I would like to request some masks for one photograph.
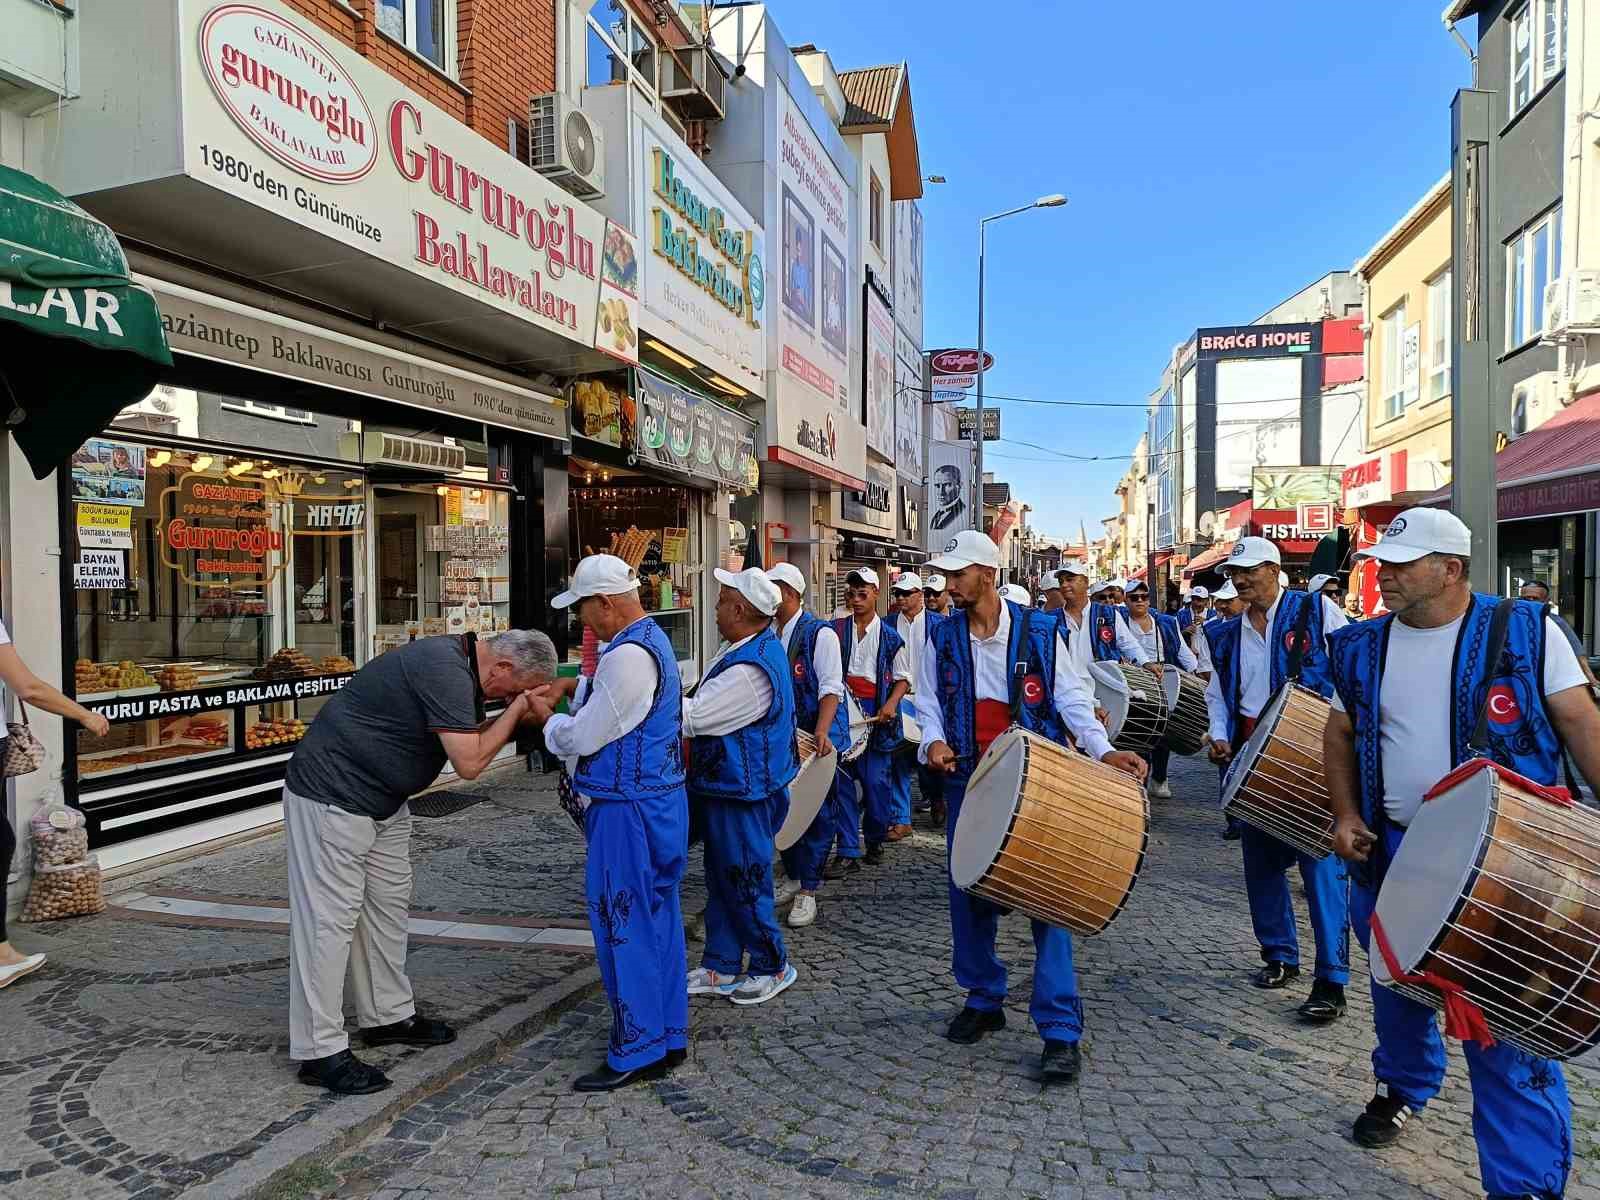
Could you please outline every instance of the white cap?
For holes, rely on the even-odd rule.
[[[1118,577],[1107,580],[1104,586],[1125,591],[1128,585],[1128,581]]]
[[[585,598],[600,595],[621,595],[639,589],[639,578],[622,558],[608,554],[598,554],[585,557],[580,561],[571,578],[569,589],[554,597],[551,603],[553,608],[564,609]]]
[[[752,567],[736,573],[715,567],[713,574],[717,581],[738,591],[763,615],[770,616],[774,614],[782,597],[776,584],[760,569]]]
[[[987,534],[974,530],[964,530],[946,541],[942,553],[929,560],[929,565],[941,571],[957,571],[973,565],[999,568],[999,553],[997,545]]]
[[[1026,607],[1032,607],[1032,596],[1025,587],[1014,583],[1006,583],[997,590],[1002,598]]]
[[[1379,542],[1375,546],[1358,551],[1358,555],[1392,563],[1409,563],[1432,553],[1441,553],[1468,558],[1471,552],[1471,532],[1467,525],[1448,510],[1418,507],[1404,511],[1390,523]]]
[[[1134,592],[1149,592],[1149,587],[1145,580],[1140,579],[1129,581],[1125,589],[1125,594],[1130,594]]]
[[[1086,579],[1092,578],[1089,569],[1084,563],[1073,560],[1065,560],[1055,573],[1056,585],[1058,587],[1062,577],[1066,575],[1074,575]]]
[[[1278,576],[1278,581],[1280,589],[1288,589],[1290,584],[1290,580],[1286,572],[1280,569]]]
[[[1190,601],[1210,598],[1210,592],[1204,585],[1193,587],[1190,591],[1188,597]]]
[[[1230,581],[1224,583],[1214,594],[1213,599],[1220,600],[1234,600],[1238,598],[1237,592],[1232,582]]]
[[[914,572],[904,572],[891,583],[891,591],[898,592],[918,592],[922,590],[923,583],[919,575]]]
[[[785,562],[777,564],[766,572],[766,577],[774,583],[786,584],[803,597],[806,592],[806,583],[803,575],[798,568],[792,564]]]
[[[1249,568],[1266,563],[1281,564],[1281,557],[1278,547],[1270,540],[1262,537],[1249,536],[1239,539],[1222,565],[1226,567]]]
[[[1327,584],[1337,578],[1331,574],[1320,573],[1312,576],[1307,585],[1307,591],[1313,593],[1321,591]]]
[[[947,587],[947,581],[943,575],[935,573],[927,576],[923,581],[923,589],[937,593],[944,592]]]
[[[847,574],[846,579],[847,585],[863,584],[878,587],[880,583],[877,573],[870,566],[851,569]]]
[[[1092,596],[1100,593],[1110,586],[1110,581],[1106,580],[1091,583],[1087,593]]]

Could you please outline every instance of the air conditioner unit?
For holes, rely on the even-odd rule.
[[[726,79],[711,47],[703,45],[679,49],[662,55],[661,95],[664,100],[675,101],[689,118],[720,120],[725,116],[725,97]]]
[[[346,457],[357,457],[366,464],[412,468],[448,474],[460,474],[466,467],[466,452],[463,446],[379,431],[341,435],[341,454]]]
[[[547,93],[532,98],[529,111],[529,165],[553,179],[580,199],[594,199],[605,195],[604,134],[581,108],[558,93]]]

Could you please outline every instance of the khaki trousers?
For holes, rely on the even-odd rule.
[[[360,1028],[369,1028],[408,1019],[415,1011],[411,985],[405,973],[409,908],[414,884],[408,849],[412,818],[408,805],[382,822],[301,797],[284,788],[290,915],[290,1057],[298,1061],[325,1057],[349,1048],[343,1010],[344,985],[348,966]]]

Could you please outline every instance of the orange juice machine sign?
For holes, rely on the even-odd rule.
[[[262,483],[186,473],[177,484],[162,491],[162,561],[191,585],[241,590],[258,588],[271,580],[285,566],[285,532],[272,524],[267,491]]]

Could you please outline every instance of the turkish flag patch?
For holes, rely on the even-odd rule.
[[[1114,630],[1108,625],[1102,627],[1099,633],[1099,639],[1108,644],[1114,640]]]
[[[800,661],[796,661],[794,665],[794,674],[797,679],[804,679],[806,674],[804,662]]]
[[[1288,651],[1293,652],[1296,647],[1296,632],[1291,630],[1284,635],[1284,646]],[[1309,649],[1310,639],[1308,634],[1301,641],[1301,645],[1303,649]]]
[[[1508,725],[1520,721],[1523,714],[1513,689],[1504,683],[1490,688],[1487,698],[1487,709],[1488,719],[1495,724]]]
[[[1037,705],[1044,699],[1045,689],[1041,676],[1034,674],[1026,675],[1022,684],[1022,696],[1025,702],[1031,705]]]

